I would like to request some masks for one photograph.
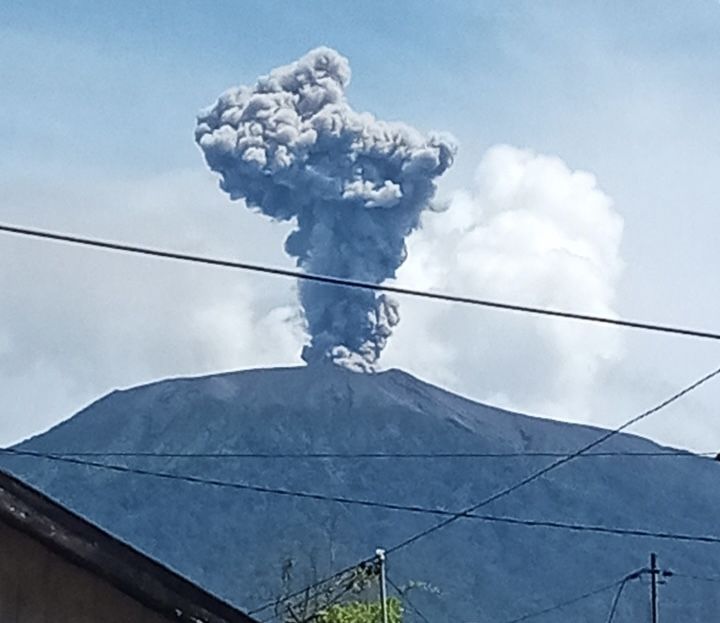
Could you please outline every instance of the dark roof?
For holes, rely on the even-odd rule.
[[[4,471],[0,470],[0,520],[39,541],[70,562],[102,578],[122,592],[156,612],[178,621],[197,623],[256,623],[252,618],[128,545]]]

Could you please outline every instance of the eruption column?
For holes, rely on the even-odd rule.
[[[436,189],[435,179],[451,165],[456,148],[448,137],[434,133],[426,137],[407,124],[383,122],[351,108],[344,94],[350,80],[349,61],[330,48],[317,48],[292,64],[272,70],[252,87],[242,86],[225,91],[214,105],[199,115],[195,135],[209,167],[220,175],[220,187],[234,199],[244,199],[247,206],[279,221],[295,220],[296,228],[285,241],[285,249],[306,272],[380,283],[393,276],[406,257],[405,238],[418,226],[421,211],[430,205]],[[311,340],[301,355],[306,362],[327,360],[365,370],[372,369],[399,319],[397,302],[383,294],[311,282],[300,282],[299,295]]]

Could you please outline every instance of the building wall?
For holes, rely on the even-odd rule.
[[[168,619],[157,614],[115,588],[104,580],[67,561],[42,544],[0,521],[0,623],[168,623]]]

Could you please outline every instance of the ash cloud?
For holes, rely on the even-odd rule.
[[[279,221],[295,221],[296,228],[285,241],[285,250],[307,272],[379,283],[393,277],[407,255],[405,239],[419,225],[421,212],[431,204],[436,188],[435,180],[451,165],[456,147],[448,137],[438,134],[424,135],[404,123],[379,121],[373,115],[355,111],[348,103],[344,92],[350,81],[349,61],[330,48],[317,48],[292,64],[271,71],[253,86],[239,86],[223,93],[214,105],[199,115],[195,135],[209,167],[220,176],[220,186],[233,200],[243,199],[248,207]],[[364,370],[373,368],[399,319],[398,304],[384,294],[302,281],[298,288],[310,338],[301,355],[306,362],[328,360]]]

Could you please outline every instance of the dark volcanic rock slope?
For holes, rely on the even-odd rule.
[[[514,414],[462,399],[396,370],[373,375],[356,374],[332,366],[255,370],[198,378],[169,380],[110,394],[52,430],[19,446],[41,452],[318,453],[411,452],[572,452],[601,434],[601,430]],[[437,517],[158,479],[33,458],[5,456],[1,464],[135,546],[220,595],[250,610],[280,592],[283,565],[291,559],[291,585],[295,588],[372,554],[377,546],[389,547],[438,521]],[[720,576],[720,545],[625,537],[462,519],[390,557],[388,566],[395,583],[427,582],[438,591],[415,591],[414,599],[433,619],[463,622],[509,620],[608,583],[647,563],[650,551],[657,551],[663,564],[682,574]],[[485,514],[696,534],[720,534],[715,512],[720,503],[720,464],[696,457],[634,457],[583,457],[482,510]],[[269,487],[456,510],[470,505],[553,460],[548,457],[412,459],[106,458],[92,459],[142,468]],[[719,604],[717,585],[676,576],[662,586],[663,615],[669,620],[700,621],[716,614]],[[570,621],[605,618],[613,595],[609,591],[538,619]],[[648,615],[646,580],[628,585],[616,621],[630,621]],[[654,451],[663,449],[644,439],[623,434],[597,450]]]

